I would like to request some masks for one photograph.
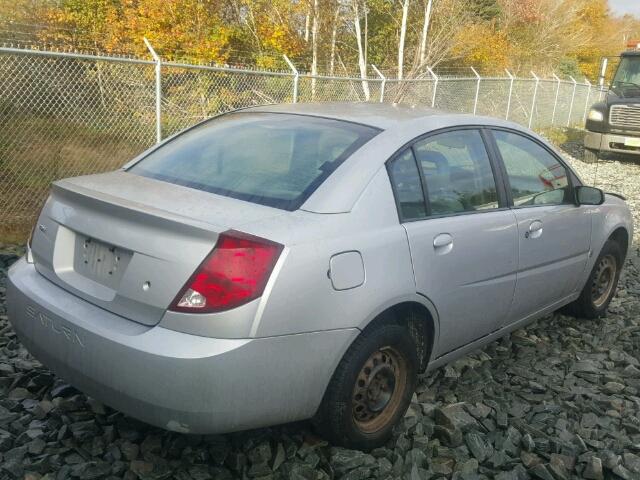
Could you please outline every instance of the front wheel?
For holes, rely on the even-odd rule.
[[[369,450],[383,445],[389,438],[396,423],[402,418],[408,407],[416,385],[419,362],[415,343],[407,330],[399,325],[383,325],[369,331],[365,330],[354,342],[346,353],[335,371],[314,421],[318,430],[334,444],[356,449]]]
[[[599,158],[598,156],[598,152],[584,148],[583,159],[583,161],[590,164],[597,163]]]
[[[608,240],[604,245],[596,261],[589,277],[578,299],[568,306],[571,314],[578,317],[592,319],[606,315],[607,309],[616,291],[622,265],[623,258],[623,254],[618,243],[612,240]]]

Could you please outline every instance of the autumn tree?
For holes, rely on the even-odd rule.
[[[0,25],[6,39],[38,44],[52,44],[74,49],[133,54],[148,57],[142,38],[146,36],[164,58],[278,69],[287,69],[282,56],[289,56],[302,72],[361,75],[363,91],[368,93],[369,64],[375,64],[390,77],[414,78],[428,75],[427,67],[478,68],[488,73],[502,73],[505,68],[524,76],[532,69],[542,75],[555,71],[596,78],[601,56],[619,54],[627,39],[640,35],[640,21],[633,16],[615,17],[608,8],[607,0],[12,0],[0,3]]]

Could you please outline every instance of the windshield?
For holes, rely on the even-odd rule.
[[[624,97],[636,97],[640,96],[640,56],[630,56],[628,57],[622,57],[613,79],[611,89],[618,95]]]
[[[303,115],[268,113],[237,112],[218,117],[186,131],[148,155],[128,170],[132,173],[218,194],[287,210],[296,210],[344,160],[380,131],[375,128],[353,123]]]

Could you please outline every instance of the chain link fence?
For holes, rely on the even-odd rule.
[[[113,170],[157,141],[211,116],[237,108],[268,103],[326,101],[400,102],[458,112],[474,113],[505,118],[538,130],[553,126],[582,126],[588,107],[603,93],[591,85],[557,79],[489,78],[480,77],[460,78],[437,77],[432,73],[425,78],[402,80],[386,79],[380,73],[374,78],[312,76],[296,72],[271,72],[175,63],[149,60],[6,48],[0,48],[0,240],[24,240],[47,193],[51,182],[59,178]]]

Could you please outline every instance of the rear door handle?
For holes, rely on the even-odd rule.
[[[541,236],[543,231],[543,225],[542,221],[538,220],[533,220],[530,224],[527,231],[525,233],[525,238],[537,238]]]
[[[451,234],[445,233],[441,233],[436,236],[433,241],[433,246],[436,253],[443,254],[447,253],[452,250],[453,244],[453,238]]]

